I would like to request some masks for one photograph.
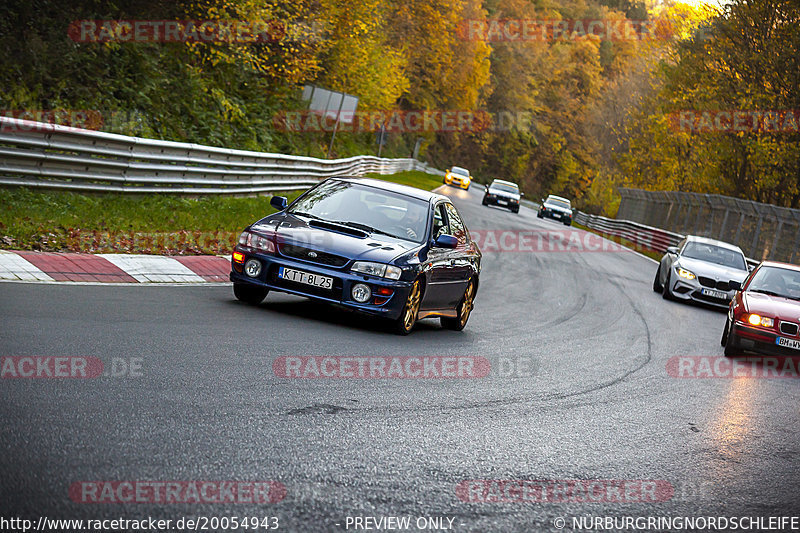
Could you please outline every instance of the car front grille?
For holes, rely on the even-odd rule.
[[[280,244],[279,249],[281,255],[295,259],[306,261],[317,264],[336,267],[341,267],[348,263],[348,259],[344,257],[295,245],[287,244]]]
[[[728,291],[730,288],[729,281],[717,281],[711,278],[700,276],[698,278],[699,283],[704,287],[713,288],[724,291]]]
[[[796,336],[798,333],[798,324],[789,322],[785,322],[781,321],[780,324],[780,332],[784,334],[789,335]]]

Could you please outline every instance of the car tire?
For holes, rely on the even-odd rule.
[[[482,205],[487,206],[488,206],[487,198],[485,196],[482,201]]]
[[[464,295],[456,308],[457,316],[453,318],[449,317],[440,317],[440,323],[443,328],[455,331],[461,331],[465,328],[474,305],[474,301],[476,289],[475,279],[471,279],[465,291]]]
[[[420,280],[416,279],[413,284],[399,318],[394,321],[394,329],[397,334],[405,336],[409,334],[413,329],[418,317],[422,293],[422,288]]]
[[[674,296],[673,296],[670,288],[671,282],[671,273],[668,274],[662,289],[662,298],[665,300],[674,300]]]
[[[511,208],[511,211],[514,213],[519,213],[519,207],[514,207],[516,208]]]
[[[264,300],[268,293],[269,289],[262,287],[247,284],[235,283],[233,287],[234,296],[239,300],[250,305],[258,305]]]
[[[728,333],[727,338],[725,343],[724,352],[725,357],[734,357],[741,354],[741,349],[738,341],[735,334],[733,333],[732,328],[728,328]]]
[[[724,328],[720,343],[721,343],[721,346],[725,347],[726,345],[729,332],[729,320],[726,319],[725,327]]]
[[[571,226],[572,225],[572,221],[571,220],[563,223],[567,226]]]
[[[537,212],[537,218],[541,218],[540,219],[544,218],[541,212]]]
[[[657,293],[659,293],[663,292],[663,287],[660,283],[659,281],[661,270],[661,265],[659,264],[653,283],[653,291]]]

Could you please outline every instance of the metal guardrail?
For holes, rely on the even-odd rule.
[[[587,214],[580,211],[575,211],[574,221],[579,224],[601,233],[625,239],[644,249],[660,253],[665,253],[668,247],[677,245],[685,236],[677,233],[627,220],[611,219],[601,216]],[[755,259],[747,258],[749,266],[756,266],[760,261]]]
[[[58,125],[0,117],[0,185],[101,192],[161,193],[204,195],[209,194],[252,194],[311,187],[324,178],[336,176],[361,176],[368,173],[389,174],[411,169],[439,175],[444,173],[414,159],[393,159],[364,156],[327,160],[306,157],[220,148],[195,144],[132,137]]]

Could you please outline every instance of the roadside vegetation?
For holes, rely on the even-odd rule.
[[[498,177],[518,182],[530,198],[553,193],[569,197],[584,211],[615,215],[621,186],[724,194],[791,207],[800,207],[800,133],[797,122],[782,118],[779,132],[774,126],[746,131],[681,130],[674,118],[683,111],[783,112],[800,108],[800,14],[796,0],[731,0],[715,6],[669,0],[315,0],[133,0],[107,1],[7,0],[0,8],[0,44],[6,55],[0,66],[0,113],[30,110],[86,110],[100,113],[100,129],[124,134],[252,150],[326,157],[331,132],[290,132],[275,126],[281,112],[306,109],[299,94],[306,83],[359,96],[359,111],[466,110],[509,118],[504,127],[467,131],[388,132],[383,156],[408,157],[421,137],[420,158],[439,168],[461,165],[484,183]],[[276,39],[260,43],[193,42],[82,42],[68,36],[69,22],[85,20],[140,20],[265,20],[277,24]],[[577,33],[561,39],[503,40],[472,32],[473,23],[495,20],[626,20],[650,22],[652,30],[642,38],[608,39]],[[333,157],[378,152],[376,132],[349,133],[344,127],[336,134]]]
[[[465,131],[388,132],[383,156],[408,158],[421,138],[420,158],[441,169],[456,164],[470,169],[481,182],[502,178],[518,182],[530,198],[553,193],[569,197],[584,211],[615,215],[621,186],[724,194],[791,207],[800,207],[800,133],[797,122],[782,118],[779,132],[773,126],[744,132],[676,129],[675,115],[685,111],[785,112],[800,109],[800,11],[795,0],[731,0],[715,6],[669,0],[248,0],[72,0],[6,0],[0,8],[0,45],[6,54],[0,65],[0,112],[13,114],[26,110],[86,110],[100,114],[99,128],[117,133],[243,149],[326,157],[331,137],[330,131],[284,132],[274,121],[283,112],[307,108],[299,94],[306,83],[359,96],[359,111],[470,111],[489,114],[498,127]],[[199,42],[87,42],[68,37],[69,22],[85,20],[145,20],[270,21],[275,39],[257,43]],[[648,21],[652,30],[641,38],[602,38],[577,32],[558,39],[505,40],[470,30],[488,20],[624,21]],[[378,153],[376,132],[348,132],[344,127],[336,134],[333,157]]]
[[[0,188],[0,249],[94,253],[138,253],[180,255],[185,254],[229,254],[241,230],[252,222],[275,211],[269,204],[271,195],[238,198],[218,196],[191,198],[173,195],[85,194],[71,192]],[[367,176],[430,190],[441,185],[441,177],[415,171],[383,176],[372,175]],[[279,194],[288,196],[290,201],[299,195],[300,191]]]

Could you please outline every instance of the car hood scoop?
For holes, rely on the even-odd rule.
[[[297,217],[286,217],[284,223],[279,223],[275,229],[279,250],[285,246],[291,246],[293,251],[302,248],[308,251],[315,251],[320,256],[320,252],[343,257],[349,260],[364,260],[380,262],[389,262],[400,255],[420,247],[421,244],[378,234],[368,234],[358,229],[324,221],[312,220],[307,223]],[[307,260],[313,261],[313,257]]]

